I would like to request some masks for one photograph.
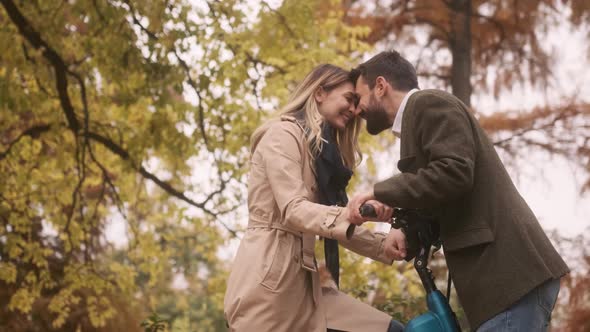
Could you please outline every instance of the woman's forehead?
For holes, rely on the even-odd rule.
[[[355,92],[355,88],[353,84],[350,82],[344,82],[344,83],[340,85],[337,89],[344,93],[349,92]]]

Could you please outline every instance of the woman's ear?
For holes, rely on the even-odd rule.
[[[314,97],[317,103],[322,103],[325,99],[327,94],[325,90],[320,86],[321,87],[318,87],[314,94]]]

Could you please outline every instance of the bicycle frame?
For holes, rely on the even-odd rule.
[[[428,267],[429,258],[433,245],[436,249],[440,248],[438,225],[434,219],[430,217],[421,215],[420,211],[414,210],[403,209],[395,208],[392,220],[392,228],[401,229],[406,235],[408,243],[408,256],[405,260],[409,261],[414,257],[414,267],[420,278],[423,286],[426,292],[426,297],[428,312],[421,315],[410,320],[404,329],[407,332],[460,332],[461,330],[455,315],[450,306],[447,298],[437,289],[432,272]],[[362,205],[360,211],[361,215],[366,216],[376,216],[375,211],[372,205]]]

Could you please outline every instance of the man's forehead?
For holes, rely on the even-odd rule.
[[[359,77],[356,82],[355,87],[356,92],[360,94],[366,93],[370,90],[366,81],[362,76],[359,76]]]

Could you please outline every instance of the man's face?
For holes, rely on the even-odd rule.
[[[359,97],[358,112],[359,116],[366,120],[367,131],[372,135],[376,135],[388,128],[392,126],[385,108],[382,101],[378,99],[375,95],[374,91],[370,90],[368,84],[361,75],[356,82],[356,92]]]

